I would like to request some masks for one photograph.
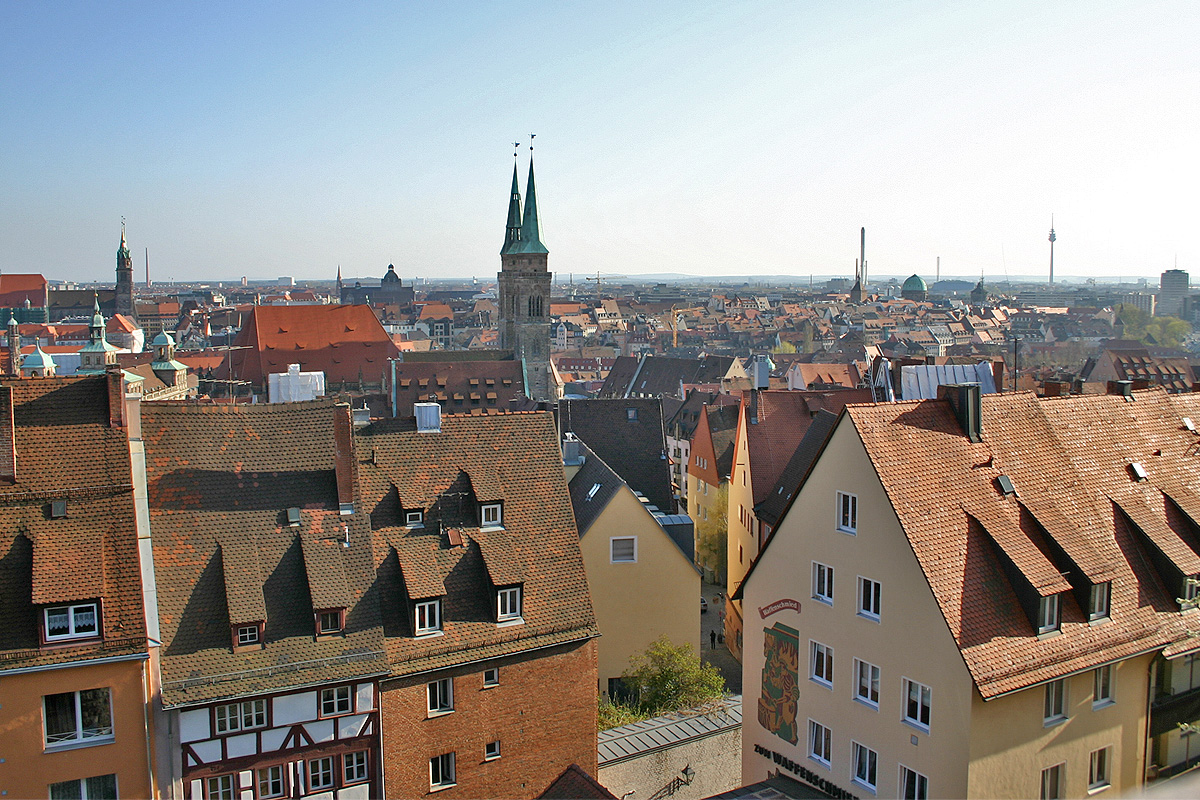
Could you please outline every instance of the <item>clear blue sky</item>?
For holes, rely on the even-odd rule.
[[[1045,274],[1051,213],[1056,218],[1056,276],[1156,276],[1174,265],[1200,275],[1200,2],[868,2],[226,3],[37,3],[6,0],[0,4],[0,242],[7,271],[39,271],[53,279],[110,280],[123,215],[139,281],[147,246],[155,279],[275,277],[379,276],[392,261],[403,277],[493,276],[499,266],[514,141],[535,131],[542,229],[555,273],[819,274],[852,273],[863,225],[872,275],[932,275],[940,255],[943,276]]]

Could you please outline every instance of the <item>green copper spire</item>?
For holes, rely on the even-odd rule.
[[[538,217],[535,184],[533,159],[531,151],[531,157],[526,195],[526,202],[521,232],[521,244],[519,252],[545,254],[549,252],[541,240],[540,223]]]
[[[521,242],[521,197],[519,191],[517,165],[514,160],[514,167],[510,200],[506,230],[506,236],[504,245],[501,251],[502,255],[514,252]]]

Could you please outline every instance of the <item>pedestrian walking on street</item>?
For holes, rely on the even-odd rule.
[[[710,649],[715,649],[716,645],[717,634],[715,630],[710,630]]]

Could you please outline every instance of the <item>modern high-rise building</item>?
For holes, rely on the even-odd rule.
[[[548,271],[548,250],[542,242],[537,207],[533,161],[531,156],[523,215],[516,163],[514,168],[505,239],[501,252],[501,270],[498,274],[500,310],[500,347],[513,350],[515,358],[523,364],[529,396],[536,401],[550,399],[550,328],[549,307],[551,275]]]
[[[1181,316],[1184,311],[1184,305],[1189,289],[1189,275],[1185,270],[1173,269],[1161,273],[1157,305],[1157,316]]]

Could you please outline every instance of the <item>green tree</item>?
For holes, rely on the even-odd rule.
[[[779,344],[771,349],[771,354],[793,354],[797,352],[796,346],[787,340],[780,340]]]
[[[630,668],[621,676],[635,703],[643,712],[658,714],[692,707],[722,697],[725,688],[724,680],[714,665],[702,663],[692,644],[675,645],[665,635],[652,643],[646,651],[632,657]]]
[[[1118,321],[1124,326],[1123,338],[1129,339],[1140,340],[1144,337],[1146,323],[1150,318],[1147,312],[1135,306],[1127,304],[1122,304],[1118,307],[1116,316]]]
[[[707,567],[719,576],[724,576],[726,572],[728,517],[728,483],[723,483],[715,490],[714,507],[707,519],[701,519],[696,526],[697,536],[697,552],[699,563]]]
[[[1192,327],[1189,323],[1176,317],[1167,316],[1150,318],[1144,325],[1143,341],[1148,341],[1151,337],[1154,342],[1164,347],[1174,348],[1179,346],[1187,336],[1191,333]]]

